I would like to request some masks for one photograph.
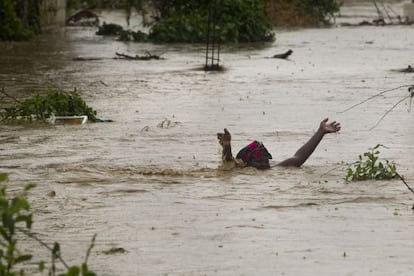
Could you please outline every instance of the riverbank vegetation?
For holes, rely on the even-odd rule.
[[[237,9],[238,4],[246,5],[247,2],[251,5],[259,5],[263,6],[266,16],[274,26],[313,26],[321,24],[329,24],[341,7],[343,1],[335,0],[270,0],[236,1],[223,0],[219,1],[188,1],[176,0],[172,1],[168,0],[88,0],[84,1],[78,0],[68,0],[67,5],[69,10],[78,9],[87,7],[93,9],[125,9],[129,11],[128,16],[130,16],[131,9],[135,9],[140,13],[158,19],[164,19],[175,15],[176,12],[182,12],[188,8],[192,8],[191,12],[195,13],[205,10],[209,3],[217,3],[221,6],[232,5]]]
[[[159,11],[159,18],[153,26],[149,34],[149,38],[153,41],[158,42],[187,42],[194,43],[205,42],[207,36],[208,28],[207,24],[209,14],[218,13],[217,18],[211,17],[212,23],[217,25],[218,30],[218,39],[222,42],[246,42],[273,41],[274,37],[271,24],[266,16],[265,11],[264,1],[234,0],[222,0],[220,1],[212,1],[213,5],[202,4],[198,1],[182,1],[179,7],[172,6],[163,11]]]
[[[141,34],[137,36],[131,31],[123,31],[124,36],[119,36],[119,40],[150,41],[160,43],[200,43],[206,41],[208,29],[208,18],[212,19],[217,26],[218,39],[223,43],[254,42],[262,42],[273,41],[275,37],[272,26],[312,26],[322,23],[327,25],[339,10],[340,4],[335,0],[296,0],[292,1],[282,0],[235,0],[199,1],[193,0],[189,1],[179,0],[172,1],[160,0],[125,0],[117,3],[127,9],[127,22],[130,17],[132,8],[143,15],[145,25],[150,27],[148,37]],[[111,2],[93,2],[92,6],[107,5]],[[219,14],[216,19],[210,16],[215,13]]]
[[[155,42],[177,42],[194,43],[205,42],[207,35],[207,19],[210,10],[215,9],[221,14],[216,23],[220,26],[219,39],[223,42],[247,42],[270,41],[274,40],[273,26],[306,26],[329,22],[339,10],[340,5],[337,0],[228,0],[207,1],[185,0],[105,0],[67,0],[67,7],[68,11],[84,8],[94,9],[115,8],[127,9],[127,20],[128,22],[133,8],[144,17],[144,24],[150,24],[149,40]],[[1,0],[0,5],[0,40],[28,40],[41,32],[40,13],[41,0]],[[124,33],[124,37],[130,39],[134,35]],[[140,37],[140,41],[146,41]]]
[[[133,8],[143,15],[144,18],[150,18],[143,21],[147,25],[151,28],[147,37],[140,33],[126,33],[124,30],[119,37],[120,40],[149,41],[159,43],[201,43],[206,42],[208,29],[208,21],[210,17],[212,24],[211,31],[214,29],[217,35],[217,39],[223,42],[229,42],[233,43],[242,42],[265,42],[274,40],[274,35],[271,24],[265,13],[265,0],[259,0],[254,1],[248,0],[232,0],[210,1],[185,0],[167,1],[136,1],[132,0],[126,2],[126,8],[128,12],[127,21]],[[99,29],[98,34],[104,33],[102,29]],[[216,14],[215,18],[212,14]]]
[[[0,0],[0,41],[21,41],[30,39],[41,32],[40,15],[40,0],[23,0],[19,1],[13,0]]]

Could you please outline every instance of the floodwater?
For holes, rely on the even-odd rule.
[[[0,66],[0,84],[10,93],[25,97],[32,91],[52,87],[69,90],[75,87],[100,116],[115,121],[78,126],[0,126],[0,171],[9,173],[9,189],[15,192],[29,182],[38,183],[29,195],[35,215],[33,229],[47,242],[60,241],[65,260],[72,265],[81,263],[91,238],[96,232],[97,242],[88,261],[92,269],[103,275],[414,275],[413,194],[399,181],[371,181],[345,184],[346,163],[357,161],[358,155],[379,143],[386,145],[381,151],[381,157],[396,162],[398,170],[413,186],[414,127],[408,98],[387,115],[377,127],[371,129],[385,112],[408,93],[406,88],[397,89],[345,112],[341,111],[382,91],[413,83],[413,75],[393,72],[412,64],[414,53],[414,26],[390,26],[385,27],[344,27],[321,29],[278,30],[275,44],[225,46],[222,55],[223,72],[206,72],[198,70],[204,63],[204,45],[155,45],[117,42],[113,39],[94,36],[94,28],[68,28],[59,34],[42,36],[33,43],[1,43]],[[314,132],[324,117],[342,122],[341,133],[327,135],[302,169],[276,168],[266,171],[247,169],[228,172],[218,171],[221,156],[216,134],[226,126],[233,135],[233,153],[254,139],[262,141],[273,155],[275,163],[292,155]],[[164,56],[166,60],[132,61],[113,59],[115,52],[140,55],[147,51]],[[34,241],[28,240],[23,246],[31,248],[39,258],[49,260],[49,254]],[[289,61],[265,58],[289,49],[294,51]],[[101,59],[89,61],[73,61],[74,57],[92,57]],[[110,248],[123,248],[125,252],[105,254]],[[351,7],[347,13],[359,10]],[[56,196],[47,195],[55,190]]]

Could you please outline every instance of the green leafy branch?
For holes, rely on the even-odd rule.
[[[346,182],[353,181],[376,180],[390,180],[396,178],[400,179],[407,188],[414,194],[414,190],[406,181],[404,177],[398,173],[396,167],[395,163],[388,160],[381,161],[379,158],[380,151],[378,149],[385,146],[378,144],[375,147],[371,148],[366,152],[359,156],[358,160],[355,162],[348,165],[347,174],[345,178]],[[414,204],[412,208],[414,210]]]
[[[375,147],[371,148],[366,152],[359,156],[357,161],[349,165],[345,179],[347,182],[352,181],[375,180],[386,180],[393,179],[397,176],[397,172],[395,163],[388,160],[380,160],[379,157],[380,152],[378,148],[385,147],[381,144],[377,144]]]
[[[20,265],[32,260],[33,256],[27,253],[23,253],[17,248],[18,241],[17,231],[35,240],[50,251],[52,256],[52,260],[48,275],[53,276],[57,275],[56,265],[56,261],[60,261],[66,269],[65,273],[58,275],[65,276],[95,276],[96,274],[92,271],[90,271],[87,264],[91,251],[95,244],[96,235],[93,236],[91,243],[87,250],[86,256],[84,262],[79,266],[68,266],[61,255],[60,244],[57,242],[51,247],[40,239],[30,230],[33,222],[33,215],[30,211],[30,205],[27,199],[27,192],[35,186],[32,184],[26,186],[21,193],[11,198],[7,194],[6,186],[1,186],[0,191],[0,276],[5,276],[26,275],[23,268],[17,269],[16,266]],[[0,173],[0,182],[4,182],[8,180],[7,174]],[[45,261],[39,262],[39,271],[42,272],[45,270]]]
[[[6,187],[0,187],[0,214],[1,218],[0,231],[0,275],[17,275],[14,271],[14,267],[19,264],[32,259],[32,255],[18,252],[17,246],[16,228],[17,224],[24,224],[26,229],[31,229],[32,223],[32,214],[29,212],[30,206],[24,195],[27,191],[34,186],[27,186],[24,190],[23,196],[14,197],[12,200],[7,199]],[[2,180],[7,180],[7,175],[2,174],[0,178]],[[22,275],[24,274],[21,269],[18,274]]]

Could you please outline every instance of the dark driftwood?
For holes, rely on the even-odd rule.
[[[403,73],[414,73],[414,68],[410,65],[409,64],[406,68],[394,70],[392,71]]]
[[[133,56],[121,53],[115,52],[117,53],[115,53],[117,57],[115,58],[119,58],[133,60],[149,60],[153,59],[158,60],[163,59],[163,58],[157,55],[154,55],[149,52],[146,52],[146,55],[142,56],[137,55]]]
[[[277,54],[271,57],[274,58],[285,59],[289,57],[293,52],[290,48],[289,50],[284,53],[280,54]]]

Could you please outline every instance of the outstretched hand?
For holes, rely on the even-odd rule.
[[[328,118],[325,118],[320,124],[320,125],[319,129],[323,131],[325,133],[333,133],[338,132],[341,128],[340,123],[335,121],[328,123]]]
[[[224,129],[224,133],[217,133],[217,137],[219,141],[220,145],[224,146],[226,145],[230,145],[231,139],[231,135],[227,129],[225,127]]]

